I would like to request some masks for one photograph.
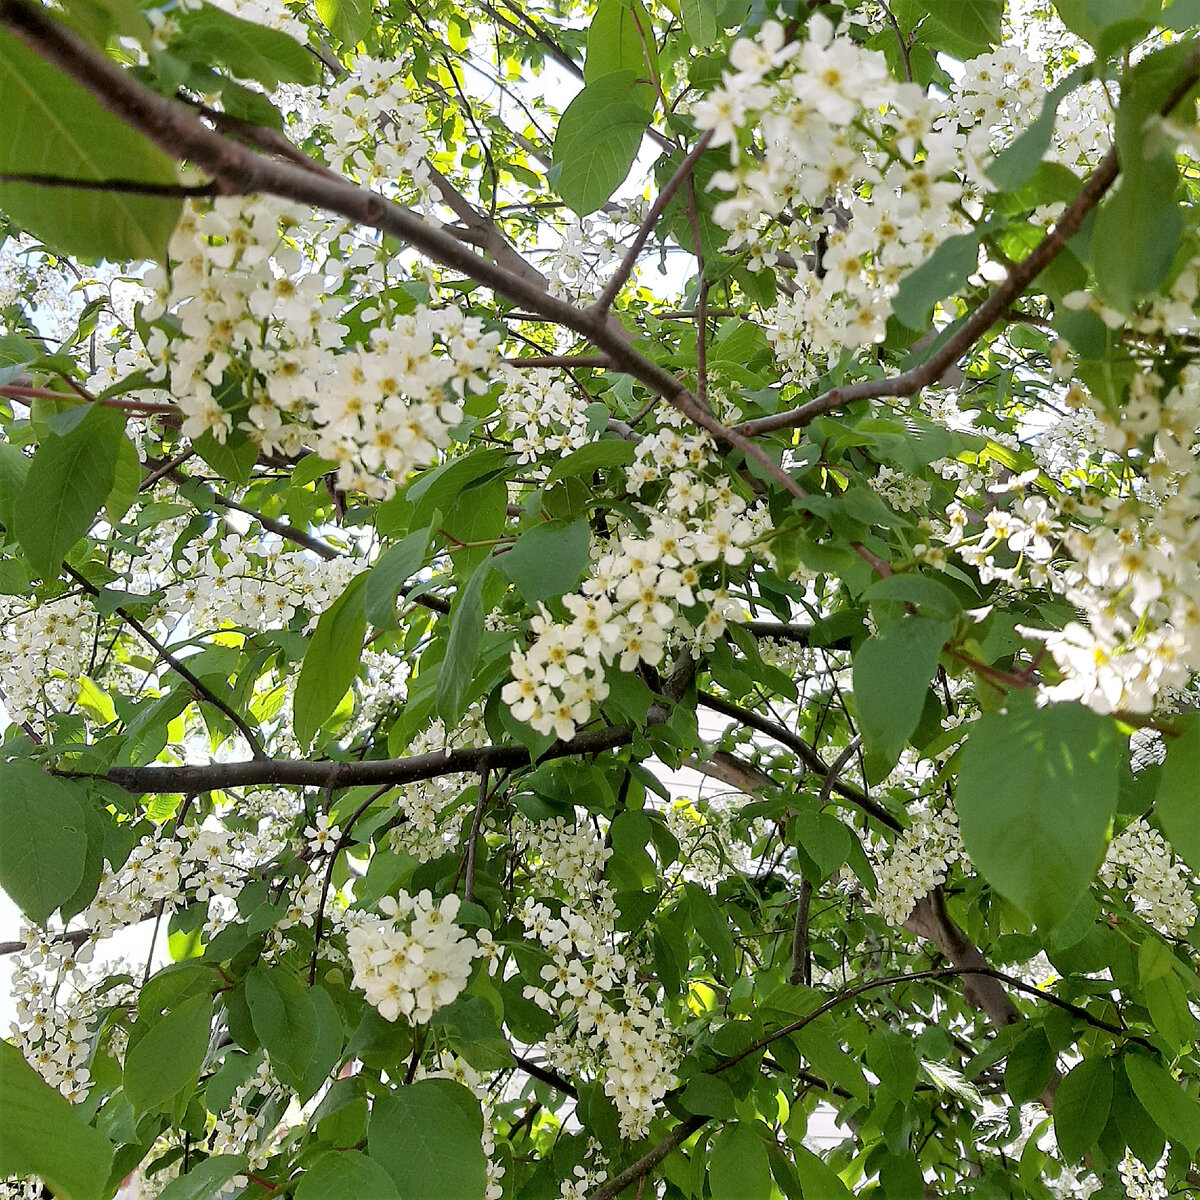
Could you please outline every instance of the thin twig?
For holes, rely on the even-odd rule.
[[[712,131],[707,131],[682,161],[674,174],[656,198],[638,230],[628,251],[599,297],[586,312],[596,318],[605,315],[619,292],[630,277],[638,259],[656,224],[679,187],[689,178],[696,164],[707,148],[712,138]]]
[[[118,606],[113,611],[143,639],[168,666],[195,690],[199,698],[206,701],[225,715],[236,727],[248,743],[254,759],[261,763],[271,761],[254,732],[236,710],[222,700],[203,683],[175,656],[136,619],[122,607]],[[68,564],[64,562],[63,569],[91,596],[98,597],[101,593],[93,584]],[[179,787],[162,791],[206,791],[212,789]]]

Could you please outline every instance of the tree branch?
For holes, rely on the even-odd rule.
[[[859,400],[886,397],[909,397],[940,379],[946,370],[958,362],[992,325],[1003,318],[1015,300],[1059,254],[1114,183],[1120,171],[1117,151],[1114,145],[1051,230],[1025,258],[1013,266],[994,292],[981,303],[937,352],[919,366],[889,379],[870,380],[844,387],[836,387],[793,409],[743,423],[736,428],[749,437],[784,428],[802,428],[819,416]],[[1167,116],[1200,78],[1200,47],[1188,57],[1185,75],[1159,112]]]
[[[677,1126],[660,1142],[628,1168],[603,1184],[592,1193],[588,1200],[613,1200],[632,1184],[644,1178],[663,1160],[711,1119],[704,1116],[692,1116]]]

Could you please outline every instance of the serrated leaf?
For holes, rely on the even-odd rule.
[[[422,529],[409,534],[381,555],[368,574],[364,592],[364,610],[367,621],[377,628],[383,629],[396,627],[395,603],[402,588],[421,566],[430,541],[431,529]]]
[[[303,1104],[326,1082],[339,1059],[342,1046],[342,1026],[329,996],[320,986],[308,988],[284,969],[253,968],[246,977],[246,998],[255,1032],[269,1055],[280,1080],[297,1091]]]
[[[225,1184],[246,1169],[247,1163],[244,1155],[216,1155],[195,1165],[185,1174],[171,1181],[158,1195],[157,1200],[214,1200],[221,1195]]]
[[[126,1055],[123,1080],[125,1096],[137,1114],[160,1111],[170,1108],[180,1096],[196,1088],[208,1048],[212,1010],[212,996],[205,994],[191,997],[157,1021],[131,1046]]]
[[[102,107],[90,93],[7,33],[0,32],[0,161],[0,173],[30,173],[91,180],[114,178],[172,185],[178,180],[173,162],[128,125]],[[165,261],[167,244],[181,210],[182,200],[67,188],[48,188],[24,184],[4,184],[0,186],[0,207],[24,228],[58,252],[122,262],[147,259]]]
[[[738,1122],[726,1126],[716,1137],[709,1152],[709,1183],[713,1200],[768,1200],[773,1192],[768,1158],[763,1140],[753,1124]]]
[[[924,0],[924,7],[928,14],[928,21],[941,36],[931,39],[926,35],[925,40],[959,57],[973,57],[997,43],[1000,39],[1003,0]]]
[[[638,84],[632,70],[605,76],[586,85],[561,115],[554,142],[553,157],[557,175],[555,186],[558,193],[571,209],[581,216],[594,212],[605,204],[629,174],[648,124],[649,114],[636,100]]]
[[[509,551],[493,560],[497,569],[515,585],[529,605],[563,595],[576,587],[589,563],[590,528],[586,518],[570,523],[559,521],[547,522],[521,533]]]
[[[362,42],[373,23],[373,6],[370,0],[316,0],[316,11],[325,27],[347,47],[353,47]]]
[[[800,1179],[805,1200],[852,1200],[853,1195],[835,1171],[817,1155],[803,1146],[793,1142],[792,1147],[796,1171]]]
[[[244,431],[235,429],[228,433],[224,442],[219,442],[210,431],[206,430],[193,444],[197,454],[223,478],[238,484],[247,484],[258,456],[258,446]]]
[[[1109,1118],[1114,1082],[1113,1062],[1105,1057],[1093,1057],[1080,1062],[1061,1082],[1055,1094],[1053,1115],[1056,1140],[1065,1159],[1070,1162],[1080,1162],[1099,1138]]]
[[[1183,733],[1169,742],[1155,804],[1155,813],[1167,838],[1176,852],[1196,871],[1200,871],[1200,788],[1196,785],[1200,778],[1200,716],[1187,715],[1178,719]]]
[[[978,247],[981,231],[952,237],[939,244],[927,260],[903,277],[892,303],[893,311],[898,320],[911,329],[922,329],[926,325],[930,310],[934,304],[959,290],[978,266]]]
[[[624,466],[633,462],[637,452],[632,443],[616,439],[606,439],[587,444],[573,451],[553,465],[546,479],[546,486],[564,478],[579,475],[590,475],[595,471],[614,466]]]
[[[281,83],[315,85],[322,79],[319,61],[288,34],[245,19],[206,3],[194,11],[181,14],[179,21],[182,33],[170,43],[171,52],[205,64],[216,62],[222,64],[234,75],[254,80],[273,90]]]
[[[621,72],[629,72],[644,79],[649,77],[648,53],[652,62],[657,63],[657,48],[654,38],[654,29],[648,13],[638,0],[600,0],[588,29],[583,71],[585,84],[589,84],[606,76]]]
[[[475,570],[457,598],[451,613],[451,623],[445,656],[439,669],[436,692],[436,709],[448,729],[453,727],[462,715],[478,658],[483,631],[482,589],[484,580],[492,568],[492,559],[485,559]]]
[[[87,854],[86,814],[83,802],[74,785],[49,775],[27,760],[12,760],[0,765],[0,885],[33,924],[43,925],[52,912],[74,894],[82,880]]]
[[[0,1178],[34,1176],[44,1180],[63,1200],[100,1200],[106,1193],[113,1155],[112,1142],[82,1120],[70,1103],[42,1079],[14,1045],[0,1040]]]
[[[321,616],[304,658],[293,701],[293,727],[300,746],[308,747],[321,725],[333,714],[358,672],[367,621],[363,609],[363,594],[368,576],[364,573],[355,577],[342,595]]]
[[[686,31],[694,46],[702,49],[711,46],[719,30],[716,7],[711,0],[680,0],[680,14]]]
[[[1066,919],[1086,891],[1104,855],[1116,806],[1118,785],[1118,737],[1111,720],[1069,703],[1036,708],[1031,701],[1012,699],[1007,714],[987,713],[973,726],[961,762],[956,798],[961,831],[968,854],[982,876],[1045,930]]]
[[[942,649],[954,629],[950,622],[919,616],[907,616],[879,627],[879,632],[860,645],[853,658],[853,683],[858,722],[865,750],[875,760],[868,773],[877,778],[887,774],[898,760],[901,752],[918,725],[928,689]]]
[[[13,502],[13,531],[33,569],[45,580],[55,579],[68,552],[86,534],[113,487],[123,435],[124,416],[117,410],[96,405],[88,410],[83,420],[64,437],[49,436],[41,443],[30,465],[24,488]]]
[[[385,1169],[395,1185],[399,1200],[476,1200],[484,1195],[486,1184],[486,1161],[481,1144],[482,1120],[477,1099],[461,1085],[444,1079],[426,1079],[377,1097],[370,1117],[367,1139],[367,1155]]]
[[[1124,1059],[1125,1070],[1134,1093],[1146,1111],[1167,1137],[1183,1146],[1193,1155],[1200,1146],[1200,1110],[1195,1099],[1187,1095],[1176,1080],[1157,1062],[1142,1054],[1129,1054]]]
[[[294,1193],[297,1200],[398,1200],[398,1193],[392,1179],[382,1166],[357,1150],[351,1149],[327,1154],[315,1162],[303,1175]]]

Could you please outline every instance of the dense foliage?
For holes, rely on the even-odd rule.
[[[1200,1190],[1197,878],[1200,862],[1200,53],[1198,0],[786,0],[778,11],[761,0],[166,0],[0,0],[0,690],[10,721],[0,752],[0,883],[26,921],[11,955],[17,1016],[0,1067],[0,1193],[105,1200],[123,1186],[167,1199],[534,1200],[1162,1196]]]

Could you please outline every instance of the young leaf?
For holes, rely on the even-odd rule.
[[[1188,1096],[1171,1076],[1159,1063],[1143,1054],[1128,1054],[1124,1060],[1125,1070],[1134,1093],[1146,1111],[1168,1138],[1186,1148],[1190,1154],[1195,1154],[1200,1145],[1200,1111],[1194,1098]]]
[[[296,736],[302,746],[308,746],[325,720],[333,713],[356,675],[360,664],[366,623],[363,607],[363,594],[368,576],[364,573],[355,577],[342,595],[320,618],[306,654],[296,687],[293,704],[293,723]]]
[[[31,462],[24,489],[13,501],[14,533],[32,567],[45,580],[55,579],[68,552],[84,536],[113,488],[123,438],[124,418],[121,411],[97,405],[91,408],[77,426],[64,436],[49,435],[41,444]]]
[[[168,157],[97,102],[87,90],[8,34],[0,32],[0,167],[0,173],[44,173],[87,180],[116,178],[171,185],[177,181],[175,166]],[[168,241],[181,209],[182,200],[94,190],[43,188],[26,184],[0,184],[0,208],[21,226],[59,252],[120,261],[165,258]]]
[[[985,879],[1046,930],[1067,918],[1092,881],[1110,836],[1118,789],[1118,737],[1111,721],[1077,705],[1059,704],[1037,709],[1031,701],[1012,700],[1005,714],[986,713],[973,728],[962,756],[956,803],[967,853]]]
[[[97,1130],[84,1122],[72,1106],[29,1065],[15,1045],[0,1040],[0,1177],[37,1176],[65,1200],[100,1200],[106,1193],[113,1155],[113,1144]]]
[[[402,587],[421,566],[430,540],[430,529],[423,529],[410,533],[380,556],[368,574],[364,592],[364,610],[367,621],[378,629],[394,628],[396,624],[395,601]]]
[[[253,968],[246,977],[246,998],[255,1032],[270,1056],[280,1080],[297,1091],[304,1103],[322,1086],[337,1063],[342,1049],[342,1027],[329,995],[319,986],[308,988],[284,969]]]
[[[31,922],[43,925],[52,912],[73,895],[82,881],[87,855],[87,826],[84,802],[72,784],[47,774],[27,760],[0,761],[0,878],[0,885]]]

